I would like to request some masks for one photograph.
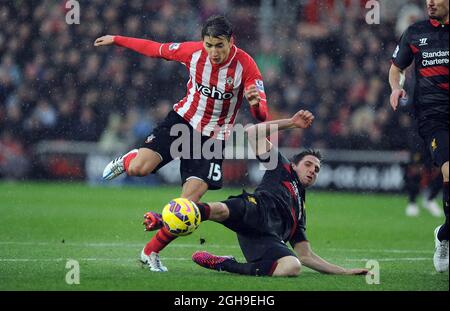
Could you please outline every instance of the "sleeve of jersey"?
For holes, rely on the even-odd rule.
[[[414,58],[414,54],[411,46],[409,40],[409,28],[402,36],[399,43],[396,48],[392,57],[392,61],[394,65],[403,70],[411,64]]]
[[[254,60],[249,57],[247,72],[244,82],[244,89],[246,89],[252,85],[255,85],[259,93],[261,100],[258,106],[251,106],[250,111],[254,118],[262,122],[268,120],[269,116],[265,91],[264,89],[264,85],[261,74]]]
[[[201,51],[203,47],[202,42],[185,42],[181,43],[166,43],[162,44],[160,49],[161,57],[167,60],[175,61],[187,64],[190,60],[193,54],[197,51]]]
[[[263,164],[268,170],[273,171],[278,171],[282,167],[285,165],[290,165],[290,161],[281,154],[276,148],[272,148],[270,151],[264,154],[256,156],[257,160]]]
[[[127,48],[139,53],[145,55],[149,57],[161,57],[160,51],[162,44],[160,43],[149,40],[120,36],[114,36],[114,43],[119,46]]]

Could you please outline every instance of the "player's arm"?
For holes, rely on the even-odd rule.
[[[267,138],[273,134],[281,130],[296,128],[306,129],[310,127],[314,119],[314,117],[312,113],[306,110],[300,110],[292,117],[288,119],[282,119],[278,120],[268,121],[251,126],[246,129],[246,133],[250,144],[255,152],[257,156],[268,153],[272,149],[273,145]]]
[[[294,249],[296,253],[300,260],[301,264],[309,268],[324,274],[330,274],[353,275],[364,275],[370,272],[369,270],[364,268],[360,269],[359,268],[353,269],[347,269],[334,264],[328,262],[317,255],[312,251],[309,241],[303,241],[295,244]]]
[[[411,64],[414,58],[414,51],[411,49],[415,48],[410,44],[409,35],[409,28],[402,36],[399,43],[396,48],[392,57],[392,63],[389,72],[389,83],[391,87],[390,105],[394,111],[398,109],[399,99],[407,96],[406,92],[403,87],[405,80],[405,74],[404,70]]]
[[[250,106],[250,112],[254,118],[260,121],[264,121],[268,119],[268,111],[267,102],[265,96],[265,92],[263,95],[256,85],[251,85],[245,89],[244,94]]]
[[[161,48],[162,44],[154,41],[142,39],[120,36],[107,35],[97,38],[94,43],[94,46],[100,46],[115,45],[124,47],[135,51],[141,54],[151,57],[161,57]]]
[[[396,111],[399,103],[399,99],[402,98],[406,97],[406,92],[403,87],[405,79],[405,72],[394,64],[393,62],[392,64],[389,71],[389,82],[392,90],[390,98],[390,104],[393,110]]]
[[[250,111],[254,118],[262,122],[268,120],[269,114],[262,76],[254,60],[250,57],[248,57],[248,62],[245,69],[244,80],[244,94],[250,106]]]
[[[115,44],[115,45],[128,48],[149,57],[160,58],[171,61],[176,61],[186,65],[192,55],[193,52],[202,48],[202,42],[165,43],[161,43],[149,40],[128,37],[107,35],[96,39],[94,45],[97,46],[103,46]]]

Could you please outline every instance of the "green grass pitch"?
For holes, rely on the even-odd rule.
[[[138,263],[137,259],[144,244],[149,240],[153,233],[144,232],[141,224],[143,215],[147,210],[159,211],[170,199],[178,196],[180,189],[176,187],[132,188],[114,188],[92,187],[80,184],[30,183],[4,183],[0,184],[0,290],[139,290],[164,291],[199,290],[304,291],[352,290],[375,291],[386,290],[449,291],[448,273],[435,273],[432,261],[434,247],[433,230],[443,219],[432,218],[424,209],[418,218],[407,218],[404,213],[406,197],[389,195],[328,193],[309,191],[307,200],[307,234],[314,251],[328,261],[347,267],[365,267],[367,260],[378,260],[380,272],[380,284],[367,284],[365,276],[340,276],[322,275],[305,267],[298,278],[277,278],[241,276],[204,269],[193,263],[190,258],[194,251],[203,249],[221,255],[233,255],[239,260],[244,260],[234,233],[219,224],[211,222],[202,223],[199,229],[188,237],[179,238],[161,253],[162,262],[170,269],[168,273],[152,273]],[[66,284],[66,274],[71,270],[65,266],[69,259],[78,260],[80,269],[80,284]],[[228,189],[208,192],[204,201],[215,201],[225,199],[228,195],[239,193],[240,189]],[[199,244],[202,237],[206,243]]]

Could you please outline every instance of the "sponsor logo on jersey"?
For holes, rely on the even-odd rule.
[[[169,51],[177,50],[180,46],[180,43],[173,43],[169,45]]]
[[[256,87],[262,92],[264,92],[264,88],[263,81],[261,80],[255,80]]]
[[[204,96],[219,100],[228,100],[232,98],[233,97],[233,93],[229,92],[223,92],[217,89],[216,86],[212,86],[212,88],[202,85],[196,82],[196,90]]]
[[[449,51],[447,50],[438,50],[440,51],[428,52],[422,52],[422,66],[424,67],[429,66],[444,65],[448,65],[449,63]]]

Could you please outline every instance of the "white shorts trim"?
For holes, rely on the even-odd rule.
[[[187,178],[186,181],[186,182],[191,179],[196,179],[202,181],[206,183],[207,182],[203,179],[196,176],[191,176]]]

